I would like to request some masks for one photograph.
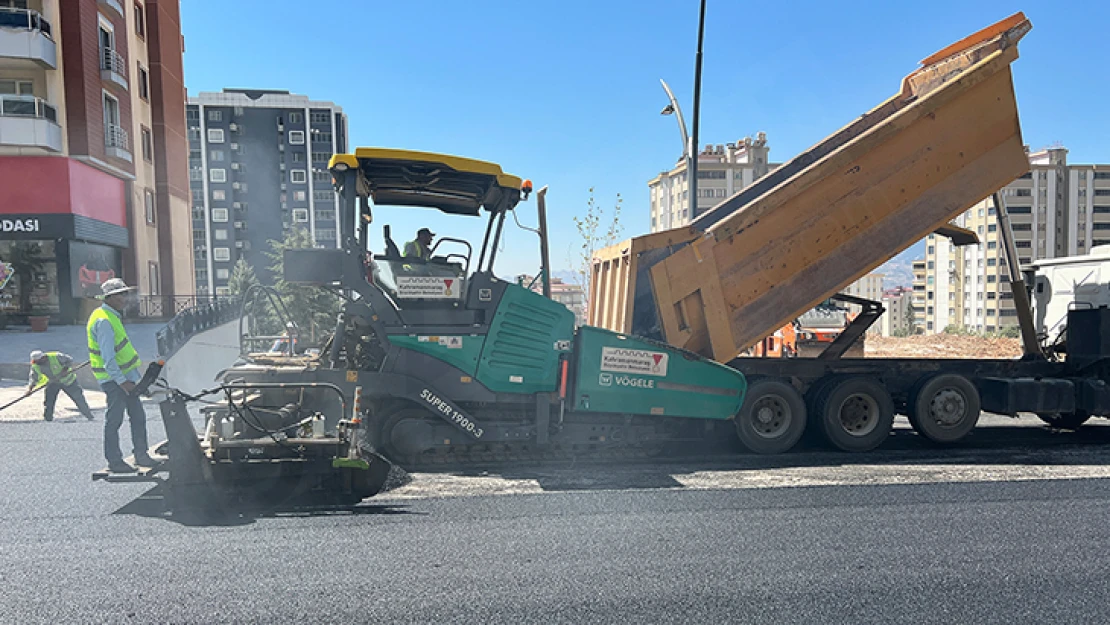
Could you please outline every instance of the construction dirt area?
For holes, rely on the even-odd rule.
[[[868,335],[865,340],[865,357],[878,358],[942,358],[965,359],[985,359],[1018,358],[1022,352],[1021,340],[1017,338],[993,338],[947,334],[935,334],[904,337],[885,337]]]

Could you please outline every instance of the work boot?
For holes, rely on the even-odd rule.
[[[109,462],[109,471],[113,473],[133,473],[137,471],[137,469],[129,464],[122,460]]]
[[[153,468],[159,466],[161,463],[148,455],[144,455],[135,457],[135,464],[140,467],[147,468]]]

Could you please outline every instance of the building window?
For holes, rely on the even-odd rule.
[[[309,219],[308,209],[294,209],[292,212],[293,221],[296,223],[307,223]]]
[[[139,88],[139,95],[141,99],[149,101],[149,75],[146,69],[141,64],[137,64],[138,68]]]
[[[225,280],[229,279],[229,269],[223,268],[216,270],[216,278],[220,280]]]
[[[315,131],[315,129],[312,134],[312,138],[313,142],[320,143],[332,143],[332,132]]]
[[[218,122],[222,121],[222,111],[218,110],[210,109],[207,116],[209,121],[213,121]]]
[[[299,191],[294,191],[294,201],[305,201],[306,199],[307,192],[302,190],[297,190]]]
[[[290,171],[290,179],[292,183],[302,184],[307,182],[307,174],[306,170],[299,169],[295,169]]]
[[[1013,195],[1017,197],[1031,197],[1031,189],[1015,189]]]
[[[141,127],[141,146],[143,159],[147,162],[153,162],[153,147],[151,130],[145,127]]]
[[[187,122],[192,123],[189,125],[196,125],[200,119],[199,110],[195,108],[191,107],[186,110],[186,116]]]
[[[1015,243],[1015,247],[1018,248],[1023,248],[1027,249],[1031,248],[1031,242],[1029,241],[1018,241],[1016,242]]]
[[[137,2],[134,5],[135,33],[141,38],[145,38],[145,12],[143,6]]]
[[[203,181],[203,171],[200,167],[195,167],[190,169],[190,181]]]
[[[226,174],[226,169],[211,169],[209,178],[210,182],[215,183],[223,183],[227,181]]]
[[[997,276],[993,275],[988,275],[987,278],[987,283],[996,283],[997,279]]]
[[[299,152],[292,152],[292,162],[297,163],[301,163],[305,161],[305,153]]]
[[[224,143],[225,139],[224,130],[222,129],[208,129],[208,141],[211,143]]]
[[[156,223],[155,202],[154,194],[151,190],[147,189],[144,192],[144,200],[145,216],[147,224],[153,225]]]
[[[226,223],[229,219],[229,214],[227,208],[214,208],[211,210],[212,220],[214,222]]]
[[[226,247],[214,247],[213,250],[213,260],[222,262],[226,262],[230,260],[230,249]]]
[[[997,248],[997,242],[993,241],[989,241],[987,245],[987,249],[989,250],[993,250]]]
[[[209,160],[213,162],[223,162],[225,159],[225,155],[224,151],[220,150],[210,150]]]
[[[311,112],[310,117],[311,123],[316,124],[331,124],[331,114],[328,112]]]
[[[312,162],[325,163],[329,162],[332,155],[331,152],[312,152]]]
[[[212,190],[212,199],[220,201],[226,200],[226,191],[222,189]]]
[[[228,238],[228,230],[220,228],[222,229],[213,229],[214,240],[221,241],[226,241]]]
[[[148,280],[149,294],[155,296],[160,295],[160,277],[157,263],[152,261],[148,261]]]
[[[321,202],[332,202],[335,198],[335,193],[330,190],[315,190],[313,194],[314,201]]]
[[[289,143],[296,145],[302,145],[305,143],[303,131],[289,131]]]
[[[931,270],[935,268],[935,264],[934,261],[928,261],[927,264],[927,269],[929,269]]]
[[[313,171],[313,178],[314,182],[323,183],[332,183],[332,176],[328,170],[322,170],[318,169]]]
[[[302,121],[302,114],[298,112],[289,113],[288,119],[290,124],[300,124]]]
[[[987,265],[988,267],[992,267],[996,266],[996,261],[998,260],[994,258],[990,258],[988,259],[987,260]]]

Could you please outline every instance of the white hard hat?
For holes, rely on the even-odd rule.
[[[101,287],[102,289],[102,293],[101,298],[105,298],[117,294],[134,290],[134,287],[130,287],[121,279],[115,277],[104,282]]]
[[[33,350],[30,354],[30,362],[36,362],[44,357],[44,352],[40,350]]]

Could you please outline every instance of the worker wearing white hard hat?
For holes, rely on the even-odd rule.
[[[52,422],[56,402],[59,392],[64,392],[75,404],[83,416],[92,421],[94,417],[83,394],[83,390],[77,382],[73,358],[63,352],[34,350],[30,355],[30,370],[28,386],[24,395],[29,395],[38,388],[45,386],[44,420]]]
[[[119,430],[122,424],[125,411],[128,415],[136,465],[147,467],[155,466],[156,462],[148,455],[146,416],[139,394],[133,392],[141,378],[141,359],[130,341],[122,321],[122,316],[132,300],[134,288],[128,286],[122,279],[114,278],[103,283],[101,287],[104,304],[90,315],[87,326],[87,337],[91,368],[107,399],[107,408],[105,414],[104,453],[112,472],[134,472],[135,468],[123,460],[119,439]]]

